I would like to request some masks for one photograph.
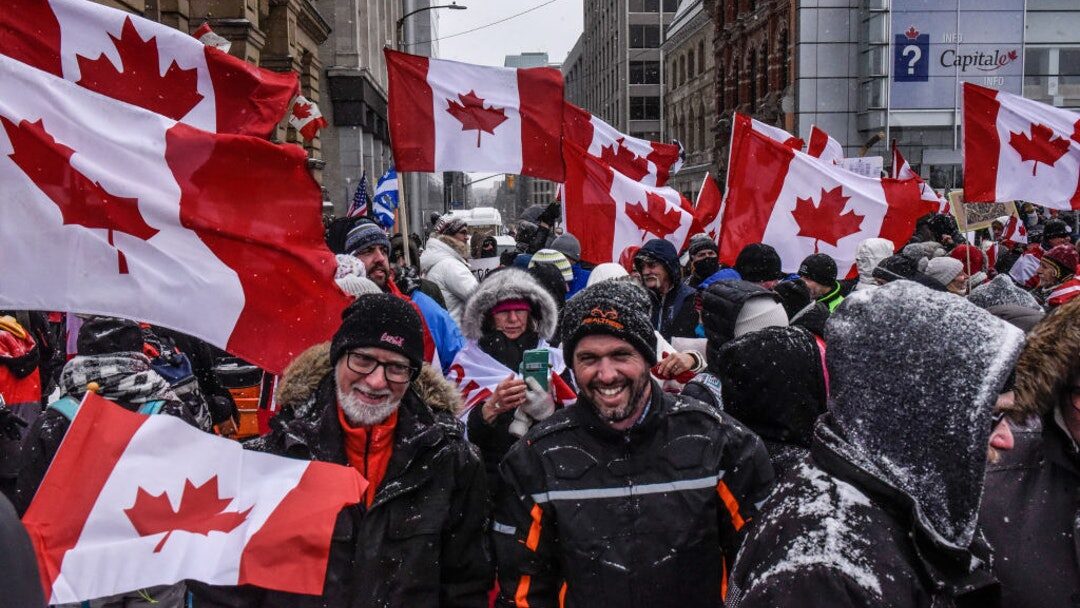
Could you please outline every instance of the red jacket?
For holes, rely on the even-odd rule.
[[[39,402],[41,398],[41,385],[39,371],[39,352],[36,344],[29,332],[10,316],[2,316],[0,320],[0,395],[8,405]]]

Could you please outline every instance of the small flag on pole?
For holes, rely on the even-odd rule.
[[[354,217],[363,215],[368,212],[369,203],[369,199],[367,191],[366,173],[361,176],[358,186],[347,214],[348,217]]]
[[[388,229],[392,228],[394,224],[394,213],[399,203],[398,182],[396,169],[392,165],[378,181],[373,198],[373,208],[376,220],[379,224]]]

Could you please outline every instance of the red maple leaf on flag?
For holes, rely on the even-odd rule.
[[[462,131],[477,130],[477,147],[480,147],[482,131],[494,134],[494,129],[508,119],[503,108],[484,108],[484,99],[477,96],[474,90],[470,90],[468,94],[458,94],[461,103],[447,98],[448,106],[447,111],[462,124]]]
[[[839,240],[859,231],[864,217],[850,210],[843,214],[843,210],[850,197],[843,196],[842,185],[828,191],[821,189],[820,202],[815,206],[812,198],[797,198],[795,209],[791,212],[799,228],[797,235],[815,239],[815,253],[818,253],[818,240],[836,246]]]
[[[639,181],[649,174],[648,159],[637,155],[625,146],[625,138],[620,137],[616,140],[612,146],[601,146],[601,161],[607,164],[614,170],[630,178],[635,181]]]
[[[70,160],[75,151],[57,141],[45,129],[41,120],[34,123],[23,120],[17,125],[1,115],[0,120],[14,149],[10,158],[60,210],[65,225],[80,225],[87,228],[108,230],[108,243],[113,246],[113,231],[122,232],[146,241],[159,232],[148,225],[139,212],[136,198],[120,197],[109,193],[97,182],[91,180],[72,166]],[[127,264],[123,254],[118,250],[120,274],[128,274]]]
[[[143,41],[132,20],[126,18],[119,38],[109,34],[122,62],[121,72],[104,53],[92,60],[77,54],[80,76],[79,85],[107,96],[147,109],[178,121],[191,111],[204,97],[197,90],[198,72],[195,68],[183,69],[173,60],[164,75],[160,73],[158,48],[155,36]]]
[[[293,105],[292,114],[295,118],[302,120],[311,116],[311,104],[305,103],[297,103]]]
[[[189,480],[185,480],[178,510],[174,510],[166,492],[156,496],[139,487],[137,491],[135,503],[124,512],[140,536],[150,536],[164,532],[166,534],[155,547],[154,552],[159,553],[173,531],[184,531],[207,536],[213,531],[228,533],[244,522],[252,507],[240,512],[225,512],[233,498],[219,498],[218,479],[216,475],[200,486],[196,486]]]
[[[1070,138],[1080,144],[1080,119],[1074,125],[1074,131]]]
[[[1010,132],[1009,144],[1017,151],[1023,161],[1034,161],[1032,176],[1036,176],[1037,166],[1040,162],[1052,167],[1069,149],[1069,140],[1056,136],[1052,129],[1040,123],[1031,123],[1031,137],[1023,133]]]
[[[626,215],[641,229],[647,233],[651,233],[657,237],[662,239],[675,232],[681,226],[681,213],[677,210],[669,208],[666,201],[663,197],[646,191],[646,208],[639,202],[626,206]]]

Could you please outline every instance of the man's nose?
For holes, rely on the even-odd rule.
[[[363,379],[363,382],[370,390],[375,391],[383,390],[387,388],[387,383],[385,373],[385,368],[383,365],[379,365]]]

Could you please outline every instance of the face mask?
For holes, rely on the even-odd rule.
[[[694,274],[698,279],[703,280],[715,274],[719,269],[719,262],[717,258],[711,257],[694,262]]]

